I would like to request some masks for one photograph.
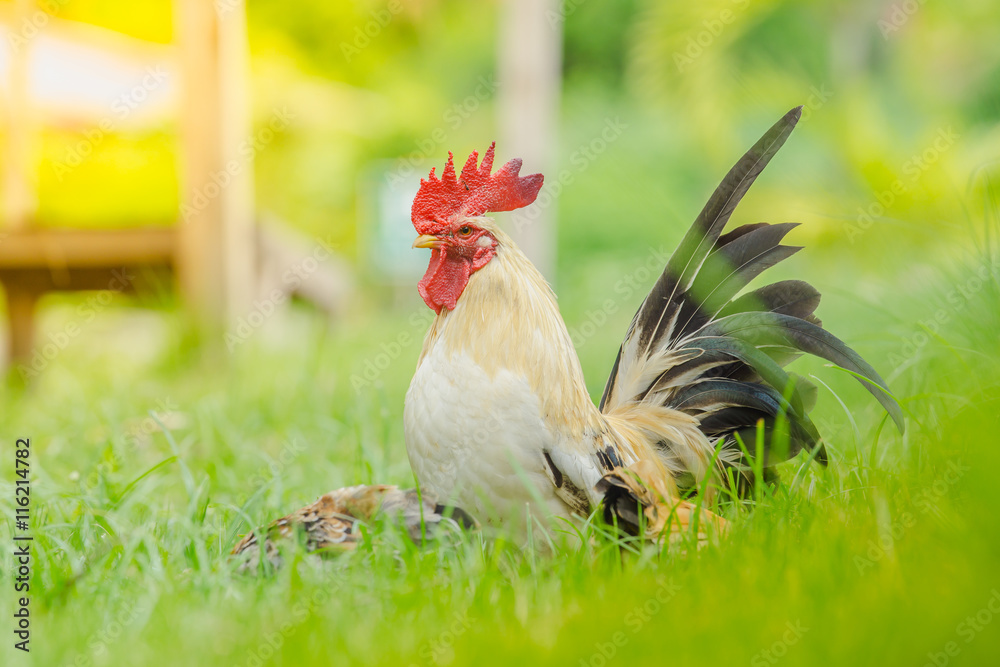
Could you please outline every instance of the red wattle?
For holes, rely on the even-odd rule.
[[[472,272],[471,259],[455,253],[446,253],[441,249],[433,249],[428,268],[423,278],[418,282],[418,292],[429,307],[439,314],[442,308],[453,310],[459,297],[465,288]]]

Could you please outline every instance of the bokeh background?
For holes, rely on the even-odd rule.
[[[10,363],[0,399],[4,453],[16,437],[32,437],[36,497],[38,649],[50,664],[158,663],[169,648],[189,662],[203,655],[248,665],[256,646],[240,630],[264,633],[293,594],[241,589],[216,577],[236,536],[337,486],[375,481],[412,485],[402,437],[402,400],[431,316],[414,289],[427,257],[409,246],[408,199],[429,169],[498,141],[498,160],[526,157],[525,171],[546,170],[548,204],[528,241],[555,287],[593,394],[599,395],[628,322],[669,254],[725,171],[783,112],[805,104],[800,126],[736,212],[736,222],[802,222],[789,238],[806,249],[774,269],[772,278],[806,278],[825,295],[819,313],[825,325],[872,361],[909,412],[908,435],[882,434],[880,409],[848,375],[804,359],[797,368],[824,381],[815,419],[843,470],[838,491],[820,495],[805,534],[823,533],[828,499],[839,494],[833,521],[859,533],[818,559],[833,572],[819,584],[795,564],[796,529],[769,538],[787,546],[778,566],[759,553],[757,573],[729,583],[760,609],[776,594],[817,629],[788,655],[788,664],[816,664],[821,656],[918,664],[954,636],[956,623],[985,603],[997,576],[996,492],[991,481],[1000,340],[1000,267],[997,244],[1000,171],[1000,5],[990,1],[851,0],[712,0],[696,3],[653,0],[530,2],[250,0],[246,15],[243,105],[229,108],[220,127],[251,146],[239,168],[253,178],[243,219],[252,231],[252,284],[229,277],[249,301],[223,309],[196,280],[179,289],[172,271],[136,269],[135,288],[48,292],[36,303],[32,350]],[[0,228],[0,271],[28,260],[10,249],[18,235],[56,230],[173,230],[185,221],[184,54],[177,46],[178,7],[165,0],[0,1],[0,74],[6,115],[0,138],[5,171]],[[479,625],[424,661],[521,658],[591,664],[596,619],[635,600],[583,576],[542,590],[577,609],[573,614],[538,593],[496,593],[493,640]],[[427,647],[419,600],[402,577],[392,580],[409,607],[374,589],[308,621],[303,645],[273,651],[277,662],[315,655],[392,662]],[[712,613],[741,627],[728,642],[713,642],[710,624],[694,626],[673,655],[705,660],[758,658],[789,617],[742,614],[738,604]],[[852,561],[958,459],[978,464],[940,495],[906,549],[872,561],[886,572],[867,576]],[[537,99],[522,91],[512,50],[526,36],[557,75]],[[964,664],[985,664],[997,645],[995,630],[962,648]],[[619,649],[636,660],[666,649],[650,639]],[[242,2],[208,2],[221,19],[243,14]],[[44,268],[58,285],[64,265],[42,252]],[[432,617],[451,624],[450,602],[436,598]],[[733,571],[721,555],[705,558],[720,578]],[[620,588],[641,597],[651,584],[634,578]],[[522,33],[515,4],[535,9]],[[102,635],[121,613],[125,630],[110,639]],[[907,645],[888,649],[875,627]],[[919,593],[912,584],[933,569],[932,583]],[[370,624],[338,635],[347,618]],[[20,89],[16,61],[30,53]]]

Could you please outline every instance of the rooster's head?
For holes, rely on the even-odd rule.
[[[419,293],[430,308],[440,313],[443,308],[452,311],[472,274],[487,264],[496,255],[497,239],[487,226],[483,215],[488,212],[510,211],[532,204],[544,182],[541,173],[520,177],[521,159],[511,160],[494,174],[490,173],[494,158],[495,143],[489,147],[478,166],[478,153],[473,151],[457,177],[451,152],[440,179],[432,169],[427,179],[422,179],[420,188],[414,199],[411,211],[412,222],[419,235],[412,247],[432,248],[430,264],[424,276],[418,284]]]

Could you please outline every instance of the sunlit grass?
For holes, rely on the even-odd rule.
[[[553,555],[528,554],[488,534],[472,534],[448,545],[419,550],[390,529],[374,527],[371,540],[354,554],[322,560],[292,550],[288,565],[267,578],[239,575],[227,555],[238,536],[345,484],[373,481],[413,484],[402,443],[401,401],[419,349],[417,343],[403,350],[370,386],[355,389],[350,378],[410,321],[402,316],[372,315],[332,327],[302,310],[255,333],[226,365],[198,352],[171,310],[146,322],[111,308],[54,361],[27,391],[9,388],[4,399],[7,437],[32,437],[34,481],[33,651],[38,664],[293,664],[350,661],[367,664],[604,664],[608,661],[778,664],[851,664],[922,664],[953,640],[961,650],[955,664],[988,664],[995,656],[1000,624],[983,623],[981,632],[959,625],[985,608],[1000,583],[995,440],[998,400],[996,351],[975,347],[990,337],[977,314],[997,311],[995,285],[949,319],[892,381],[907,414],[907,434],[896,433],[853,379],[820,363],[799,365],[836,391],[821,390],[816,422],[831,448],[829,469],[797,459],[783,467],[783,484],[762,494],[754,510],[725,508],[734,528],[726,539],[701,549],[623,549],[595,527]],[[828,326],[863,350],[881,371],[897,341],[859,319],[825,319]],[[945,272],[925,297],[892,313],[902,323],[919,322],[928,306],[969,270]],[[583,356],[591,384],[601,385],[617,331],[587,343],[599,349]],[[55,329],[73,310],[55,307],[44,324]],[[586,322],[587,310],[568,310],[570,326]],[[9,482],[2,485],[5,516],[11,517]],[[587,302],[566,285],[564,303]]]

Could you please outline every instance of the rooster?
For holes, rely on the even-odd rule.
[[[718,488],[745,496],[759,480],[774,481],[774,466],[804,451],[825,466],[824,444],[808,415],[815,401],[815,386],[783,369],[801,353],[814,354],[848,370],[875,396],[902,432],[903,414],[878,373],[854,351],[824,329],[814,314],[821,296],[810,284],[786,279],[737,296],[762,271],[801,249],[780,243],[795,224],[750,223],[722,233],[737,204],[792,131],[801,114],[801,106],[787,113],[729,171],[681,242],[629,325],[598,406],[588,396],[580,363],[550,286],[507,234],[485,213],[515,210],[533,203],[543,183],[542,175],[519,176],[522,161],[514,159],[492,174],[495,145],[491,145],[480,164],[474,151],[457,175],[451,153],[439,179],[432,168],[413,201],[410,218],[419,235],[412,246],[431,249],[430,264],[417,289],[434,314],[404,405],[405,446],[422,495],[386,487],[355,487],[334,492],[271,526],[271,536],[289,535],[294,524],[305,530],[310,549],[357,540],[351,526],[383,513],[402,518],[412,537],[415,524],[455,521],[470,527],[477,520],[523,532],[527,520],[579,522],[599,510],[605,521],[650,539],[672,538],[695,526],[699,541],[724,521],[708,509]],[[251,534],[236,549],[257,555],[257,540]]]
[[[821,295],[804,281],[785,280],[736,296],[759,273],[801,249],[780,244],[796,223],[745,225],[721,234],[735,207],[792,131],[801,114],[801,106],[784,115],[732,168],[688,231],[629,325],[598,406],[588,396],[581,366],[550,286],[507,234],[486,214],[530,206],[543,184],[542,174],[520,176],[521,160],[514,159],[492,174],[495,144],[482,157],[473,152],[457,175],[451,153],[440,177],[432,169],[413,201],[410,218],[418,234],[413,247],[431,249],[430,264],[417,289],[436,316],[427,334],[404,404],[406,450],[420,487],[492,524],[524,526],[524,518],[577,520],[602,507],[605,519],[652,536],[674,533],[704,517],[703,526],[722,523],[714,514],[697,510],[690,497],[728,487],[743,495],[752,487],[754,462],[772,480],[775,465],[805,450],[825,465],[827,455],[809,415],[816,388],[782,368],[802,352],[822,357],[852,372],[885,408],[902,431],[902,413],[879,374],[855,352],[822,328],[814,313]]]

